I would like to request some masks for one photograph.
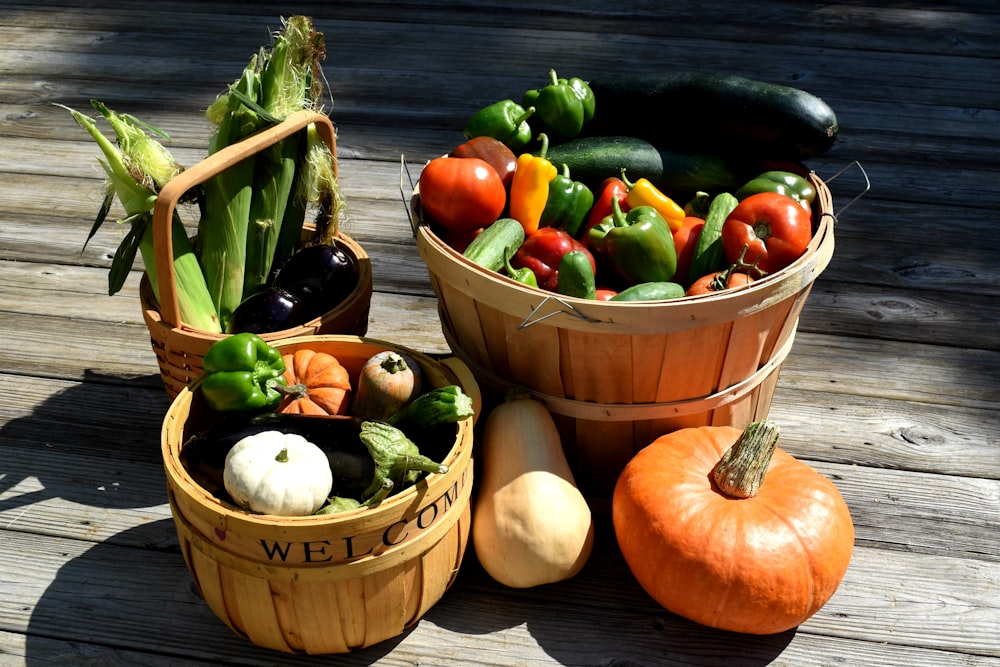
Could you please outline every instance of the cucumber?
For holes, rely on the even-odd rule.
[[[624,167],[629,180],[634,182],[644,177],[677,201],[685,201],[700,190],[715,192],[734,190],[758,172],[755,166],[738,159],[725,159],[719,156],[671,150],[637,137],[623,135],[582,137],[549,147],[545,156],[554,164],[566,164],[574,178],[596,191],[605,178],[620,176]]]
[[[721,237],[722,229],[726,219],[738,203],[737,197],[727,192],[715,196],[712,200],[696,245],[689,271],[689,283],[693,283],[697,279],[714,271],[723,269],[725,255]]]
[[[798,88],[721,73],[628,74],[603,81],[590,81],[597,102],[596,113],[588,128],[588,133],[598,135],[625,133],[680,150],[701,150],[712,154],[753,156],[761,159],[798,162],[823,154],[833,146],[839,132],[838,120],[832,108],[819,97]]]
[[[633,285],[623,290],[611,298],[610,301],[651,301],[678,298],[685,296],[685,289],[682,285],[672,282],[646,282]]]
[[[557,292],[563,295],[585,299],[596,299],[596,290],[594,269],[588,254],[582,251],[574,250],[563,255],[558,268]]]
[[[522,244],[525,238],[524,228],[518,221],[512,218],[501,218],[491,224],[475,237],[463,253],[465,257],[491,271],[499,271],[504,265],[505,257],[512,256]]]

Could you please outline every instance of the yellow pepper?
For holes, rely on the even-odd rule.
[[[545,134],[540,134],[539,138],[543,144],[538,156],[529,153],[521,154],[518,158],[510,189],[509,216],[521,223],[526,235],[537,231],[549,195],[549,183],[558,175],[558,169],[545,157],[549,141]]]
[[[670,227],[671,231],[676,231],[682,227],[686,214],[683,208],[659,190],[647,178],[641,178],[633,184],[625,178],[625,170],[622,168],[622,179],[628,188],[628,193],[626,201],[631,210],[640,206],[650,206],[657,210]]]

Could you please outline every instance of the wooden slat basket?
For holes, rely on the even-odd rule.
[[[153,225],[157,283],[155,291],[148,275],[144,273],[140,286],[141,307],[166,392],[171,399],[202,373],[202,359],[213,344],[227,335],[201,331],[183,322],[177,300],[171,233],[171,223],[177,203],[188,191],[222,172],[311,124],[336,155],[335,131],[328,116],[310,111],[300,111],[291,115],[283,122],[215,153],[170,180],[162,189],[155,203]],[[334,242],[354,259],[358,269],[358,284],[345,300],[335,308],[301,326],[260,335],[268,342],[312,334],[342,334],[363,335],[367,333],[372,287],[371,261],[364,249],[346,234],[338,232]]]
[[[597,508],[605,508],[621,470],[634,454],[661,434],[689,426],[714,425],[742,426],[767,415],[782,363],[792,347],[800,313],[815,279],[828,265],[834,250],[832,197],[825,183],[814,174],[809,174],[818,194],[813,213],[815,232],[807,251],[795,263],[747,287],[718,294],[654,302],[598,302],[566,297],[526,287],[500,274],[486,271],[449,247],[424,222],[417,188],[411,200],[417,247],[427,266],[438,303],[443,332],[452,351],[470,367],[484,391],[495,399],[512,386],[520,385],[545,403],[557,421],[564,448],[579,486]]]
[[[322,516],[282,517],[253,514],[218,499],[195,481],[182,463],[181,452],[201,411],[192,409],[194,394],[185,387],[174,400],[163,422],[161,441],[170,505],[183,554],[194,581],[212,611],[239,635],[260,646],[285,652],[313,654],[344,653],[398,636],[417,621],[440,600],[457,575],[467,545],[471,521],[470,496],[473,484],[473,416],[457,423],[455,440],[443,462],[449,471],[430,475],[375,507]],[[472,397],[479,391],[458,359],[436,361],[414,350],[369,338],[330,335],[297,337],[273,343],[285,354],[305,347],[335,355],[354,378],[369,357],[386,349],[395,350],[416,359],[429,386],[459,385]]]

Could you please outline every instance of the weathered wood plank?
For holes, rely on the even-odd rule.
[[[886,664],[906,655],[915,665],[986,664],[986,656],[1000,656],[996,635],[989,631],[998,609],[989,587],[1000,574],[997,565],[959,559],[899,554],[888,560],[882,551],[858,547],[843,584],[830,602],[797,631],[769,637],[741,637],[698,627],[661,610],[626,577],[618,587],[607,587],[608,566],[621,571],[622,563],[611,558],[595,563],[574,579],[554,586],[561,594],[550,599],[537,590],[511,591],[498,586],[473,567],[409,634],[396,641],[338,658],[338,664],[400,664],[396,660],[419,660],[430,645],[443,664],[501,665],[530,664],[641,664],[685,659],[723,663],[740,655],[775,656],[794,662],[850,656],[852,664]],[[291,663],[291,658],[247,646],[218,621],[192,591],[180,554],[14,533],[0,545],[0,555],[9,560],[15,553],[34,553],[35,558],[9,575],[6,599],[0,606],[0,628],[28,634],[25,649],[30,657],[33,636],[67,640],[81,636],[115,650],[148,651],[213,660],[240,655],[240,662]],[[847,642],[862,625],[871,641]],[[918,571],[924,584],[916,588],[905,584]],[[159,618],[158,632],[150,634],[146,618]],[[142,599],[123,595],[121,591],[144,590]],[[957,646],[957,637],[977,637],[973,645],[966,640]],[[490,618],[486,627],[476,620]]]

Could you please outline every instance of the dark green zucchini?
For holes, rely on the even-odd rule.
[[[583,137],[549,147],[545,156],[555,165],[566,164],[575,179],[596,190],[605,178],[620,176],[624,167],[629,180],[633,182],[644,177],[677,201],[684,202],[698,191],[717,192],[735,190],[750,176],[755,175],[756,167],[737,159],[727,159],[714,155],[690,153],[663,148],[641,138],[620,135]]]
[[[590,85],[596,97],[596,113],[586,132],[595,135],[627,134],[680,150],[697,150],[719,155],[739,155],[763,159],[798,162],[823,154],[831,148],[839,132],[838,120],[832,108],[819,97],[798,88],[721,73],[626,74],[612,79],[591,81]]]

